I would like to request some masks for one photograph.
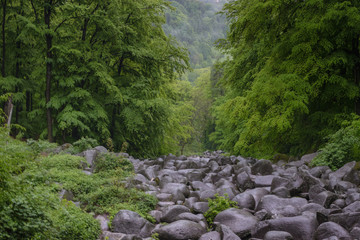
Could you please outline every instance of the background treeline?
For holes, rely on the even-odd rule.
[[[186,135],[186,126],[181,125],[178,119],[182,118],[177,101],[181,94],[176,92],[177,78],[189,67],[187,51],[179,46],[174,39],[165,35],[161,26],[165,23],[165,14],[170,4],[164,0],[147,0],[143,1],[123,0],[111,1],[89,0],[76,1],[64,0],[29,1],[17,0],[3,0],[1,4],[1,64],[0,95],[11,96],[14,107],[12,123],[18,124],[26,129],[22,136],[26,138],[44,138],[58,142],[72,142],[84,136],[97,139],[99,143],[119,149],[126,148],[134,155],[156,155],[170,151],[176,144],[174,137]],[[19,130],[13,129],[13,135]]]
[[[165,33],[173,36],[178,40],[180,44],[188,49],[190,54],[190,63],[193,68],[202,68],[211,66],[216,60],[222,57],[219,51],[216,49],[214,44],[216,40],[226,37],[226,29],[225,16],[217,14],[220,11],[224,1],[217,3],[213,0],[211,4],[205,1],[193,0],[171,0],[171,5],[176,9],[173,11],[167,11],[166,16],[166,23],[164,26]]]
[[[224,77],[220,80],[227,93],[223,98],[218,99],[215,112],[216,118],[216,131],[211,135],[222,149],[238,154],[257,157],[271,157],[278,153],[285,153],[295,155],[315,151],[321,146],[328,155],[320,159],[326,164],[335,160],[339,166],[344,161],[360,158],[359,146],[360,82],[360,50],[359,46],[360,26],[360,1],[322,1],[317,0],[301,1],[267,1],[237,0],[226,3],[223,11],[226,15],[230,29],[226,39],[221,41],[221,48],[229,57],[223,64]]]

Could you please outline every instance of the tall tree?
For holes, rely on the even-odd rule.
[[[247,155],[271,155],[277,152],[299,154],[315,148],[321,144],[323,137],[338,128],[340,123],[354,112],[359,98],[358,68],[359,56],[359,28],[360,18],[358,13],[360,8],[358,1],[325,1],[313,0],[296,2],[284,0],[280,1],[232,1],[225,5],[224,11],[231,27],[227,39],[222,41],[222,49],[233,57],[226,62],[225,75],[222,81],[228,90],[223,103],[218,108],[218,131],[224,140],[222,141],[224,149]]]

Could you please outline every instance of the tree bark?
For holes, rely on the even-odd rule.
[[[356,58],[353,71],[354,77],[354,81],[356,85],[356,86],[360,87],[360,57],[359,40],[359,36],[356,36],[353,40],[352,46],[353,54],[354,54]],[[357,97],[355,101],[355,113],[358,115],[360,115],[360,97]]]
[[[6,0],[2,0],[2,7],[3,11],[2,22],[2,62],[1,71],[2,77],[5,77],[6,73],[5,72],[6,54],[6,36],[5,32],[6,20],[6,8],[7,2]]]
[[[51,99],[51,92],[52,70],[52,57],[53,59],[52,50],[52,38],[53,38],[51,34],[47,33],[46,35],[45,33],[46,43],[46,54],[47,58],[46,65],[46,89],[45,93],[46,103],[48,105]],[[47,123],[48,133],[48,140],[49,142],[53,142],[53,123],[51,111],[51,107],[47,106],[46,106]],[[44,8],[44,19],[48,30],[50,30],[50,20],[52,11],[51,10],[52,0],[48,1]]]

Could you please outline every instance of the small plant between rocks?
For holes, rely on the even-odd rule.
[[[232,208],[237,208],[236,204],[238,204],[235,202],[230,200],[228,195],[226,193],[225,196],[219,196],[219,194],[216,194],[214,199],[208,199],[208,203],[209,209],[204,213],[204,217],[205,217],[208,223],[211,228],[213,227],[213,221],[217,214],[227,209]]]

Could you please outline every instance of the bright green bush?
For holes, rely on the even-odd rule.
[[[237,203],[233,201],[230,200],[227,195],[223,196],[218,196],[220,195],[216,194],[214,199],[208,199],[208,203],[209,209],[206,211],[204,215],[206,219],[210,226],[212,226],[214,218],[215,218],[217,214],[227,209],[231,208],[235,208]]]
[[[33,151],[37,153],[46,152],[50,152],[57,147],[57,144],[55,143],[51,143],[45,140],[38,140],[28,139],[27,141],[27,145],[30,146]]]
[[[0,194],[7,194],[8,200],[0,202],[0,239],[4,240],[11,239],[31,239],[37,235],[39,236],[44,234],[48,230],[51,225],[51,221],[46,214],[47,208],[44,203],[46,200],[40,194],[30,191],[33,189],[28,189],[28,191],[23,191],[19,188],[16,192],[3,192]]]
[[[84,158],[83,157],[68,155],[70,154],[64,154],[60,155],[49,156],[41,158],[40,159],[40,167],[48,170],[52,168],[55,168],[61,170],[75,169],[79,169],[81,165],[82,162],[86,162]]]
[[[334,170],[339,168],[348,162],[355,161],[360,161],[360,120],[354,120],[347,126],[342,128],[335,133],[329,136],[327,142],[324,147],[320,149],[321,153],[313,160],[312,164],[317,166],[322,165],[326,165]]]
[[[57,234],[56,239],[63,240],[75,239],[82,240],[86,240],[97,239],[101,233],[99,222],[90,215],[79,208],[75,206],[75,204],[66,200],[62,200],[60,207],[53,212],[51,216]]]
[[[92,138],[87,137],[83,137],[77,141],[73,143],[73,149],[74,153],[77,153],[82,152],[86,150],[90,149],[99,145],[97,141],[98,140],[96,140]]]
[[[95,172],[108,171],[119,168],[127,172],[129,172],[133,171],[133,167],[131,162],[127,159],[124,158],[120,156],[117,156],[113,153],[102,153],[97,159],[95,165]]]
[[[95,191],[81,197],[87,211],[92,211],[100,214],[104,213],[108,213],[113,217],[120,209],[126,209],[137,212],[142,216],[146,218],[151,220],[151,218],[148,214],[148,212],[154,209],[157,203],[157,199],[153,196],[133,188],[128,189],[122,186],[111,185],[109,186],[103,186],[99,188]]]

